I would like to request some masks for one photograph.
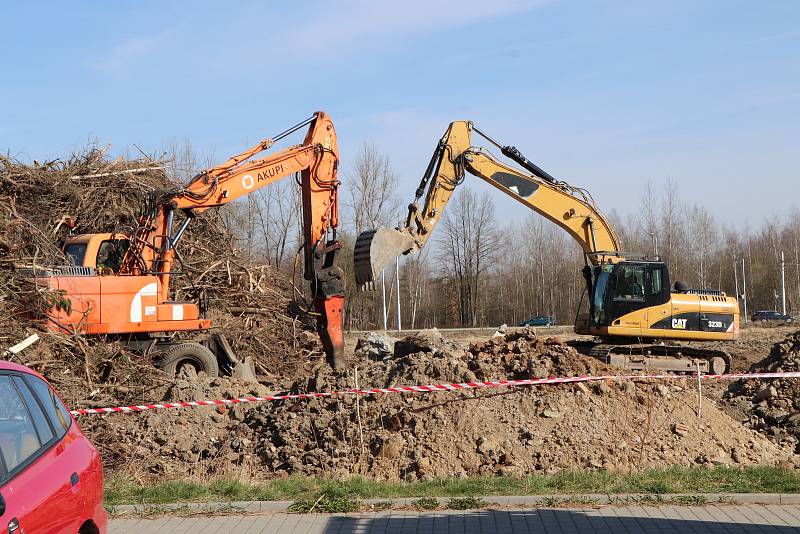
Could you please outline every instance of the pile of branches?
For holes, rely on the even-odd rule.
[[[65,215],[77,222],[76,233],[110,232],[130,235],[134,232],[147,197],[154,191],[174,189],[177,184],[166,172],[168,162],[151,159],[112,159],[101,149],[93,148],[67,159],[28,164],[0,155],[0,347],[9,346],[31,332],[34,324],[29,319],[54,303],[51,298],[22,274],[25,268],[64,264],[67,260],[55,243],[66,236]],[[291,366],[320,350],[303,331],[309,328],[310,320],[293,313],[290,283],[279,273],[267,266],[254,263],[235,250],[233,235],[214,209],[193,220],[178,247],[181,261],[176,267],[183,273],[172,278],[176,299],[185,298],[189,293],[204,290],[209,298],[210,313],[229,338],[240,357],[253,356],[260,371],[280,375],[282,361]],[[38,369],[57,384],[66,387],[65,394],[73,406],[96,402],[108,392],[116,401],[140,396],[145,389],[166,381],[149,363],[115,345],[62,334],[46,334],[36,349],[26,351],[23,362]]]

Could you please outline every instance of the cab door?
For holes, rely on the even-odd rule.
[[[669,274],[665,264],[657,263],[648,265],[646,285],[646,307],[644,318],[643,328],[647,328],[661,321],[668,320],[673,313],[670,296]]]
[[[646,274],[647,266],[643,264],[635,264],[624,262],[615,266],[609,283],[613,286],[610,296],[611,302],[611,327],[618,329],[620,334],[627,335],[639,335],[644,322],[644,314],[639,311],[647,307]]]

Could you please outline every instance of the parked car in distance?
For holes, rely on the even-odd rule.
[[[99,453],[92,443],[85,437],[60,397],[40,374],[22,365],[0,360],[0,532],[37,533],[104,534],[107,530],[107,516],[103,504],[103,473]]]
[[[751,321],[756,322],[779,322],[790,323],[794,321],[791,315],[785,315],[775,311],[764,310],[762,311],[758,311],[751,316]]]
[[[553,326],[555,323],[553,316],[547,316],[537,315],[525,321],[519,323],[519,326],[523,327],[526,326]]]

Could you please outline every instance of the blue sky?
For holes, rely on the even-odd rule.
[[[33,2],[6,4],[3,9],[0,149],[25,159],[58,157],[95,139],[121,152],[135,144],[152,153],[172,142],[190,141],[194,147],[219,161],[323,108],[332,115],[339,135],[344,180],[360,145],[367,139],[388,155],[399,177],[404,204],[410,198],[435,144],[450,121],[468,118],[503,142],[515,145],[551,174],[591,190],[603,210],[634,213],[646,181],[676,180],[682,199],[704,203],[722,223],[735,224],[746,218],[752,224],[786,212],[797,203],[800,136],[800,3],[795,1],[749,2],[670,1],[646,2],[488,0],[371,2],[313,1],[295,2]],[[524,217],[525,209],[496,194],[501,219]]]

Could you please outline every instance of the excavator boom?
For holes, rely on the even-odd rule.
[[[461,183],[466,172],[476,176],[555,223],[570,234],[581,246],[589,262],[595,264],[605,261],[621,261],[620,242],[606,218],[595,205],[588,192],[557,180],[523,156],[515,147],[501,145],[467,121],[456,121],[450,124],[447,131],[438,144],[416,193],[415,201],[410,205],[405,227],[396,229],[380,228],[363,232],[357,240],[354,251],[356,280],[360,288],[369,289],[382,270],[398,256],[422,248],[430,237],[457,185]],[[526,173],[500,162],[488,151],[471,145],[471,131],[476,132],[500,149],[502,153],[530,172]],[[418,200],[424,196],[421,208]]]

